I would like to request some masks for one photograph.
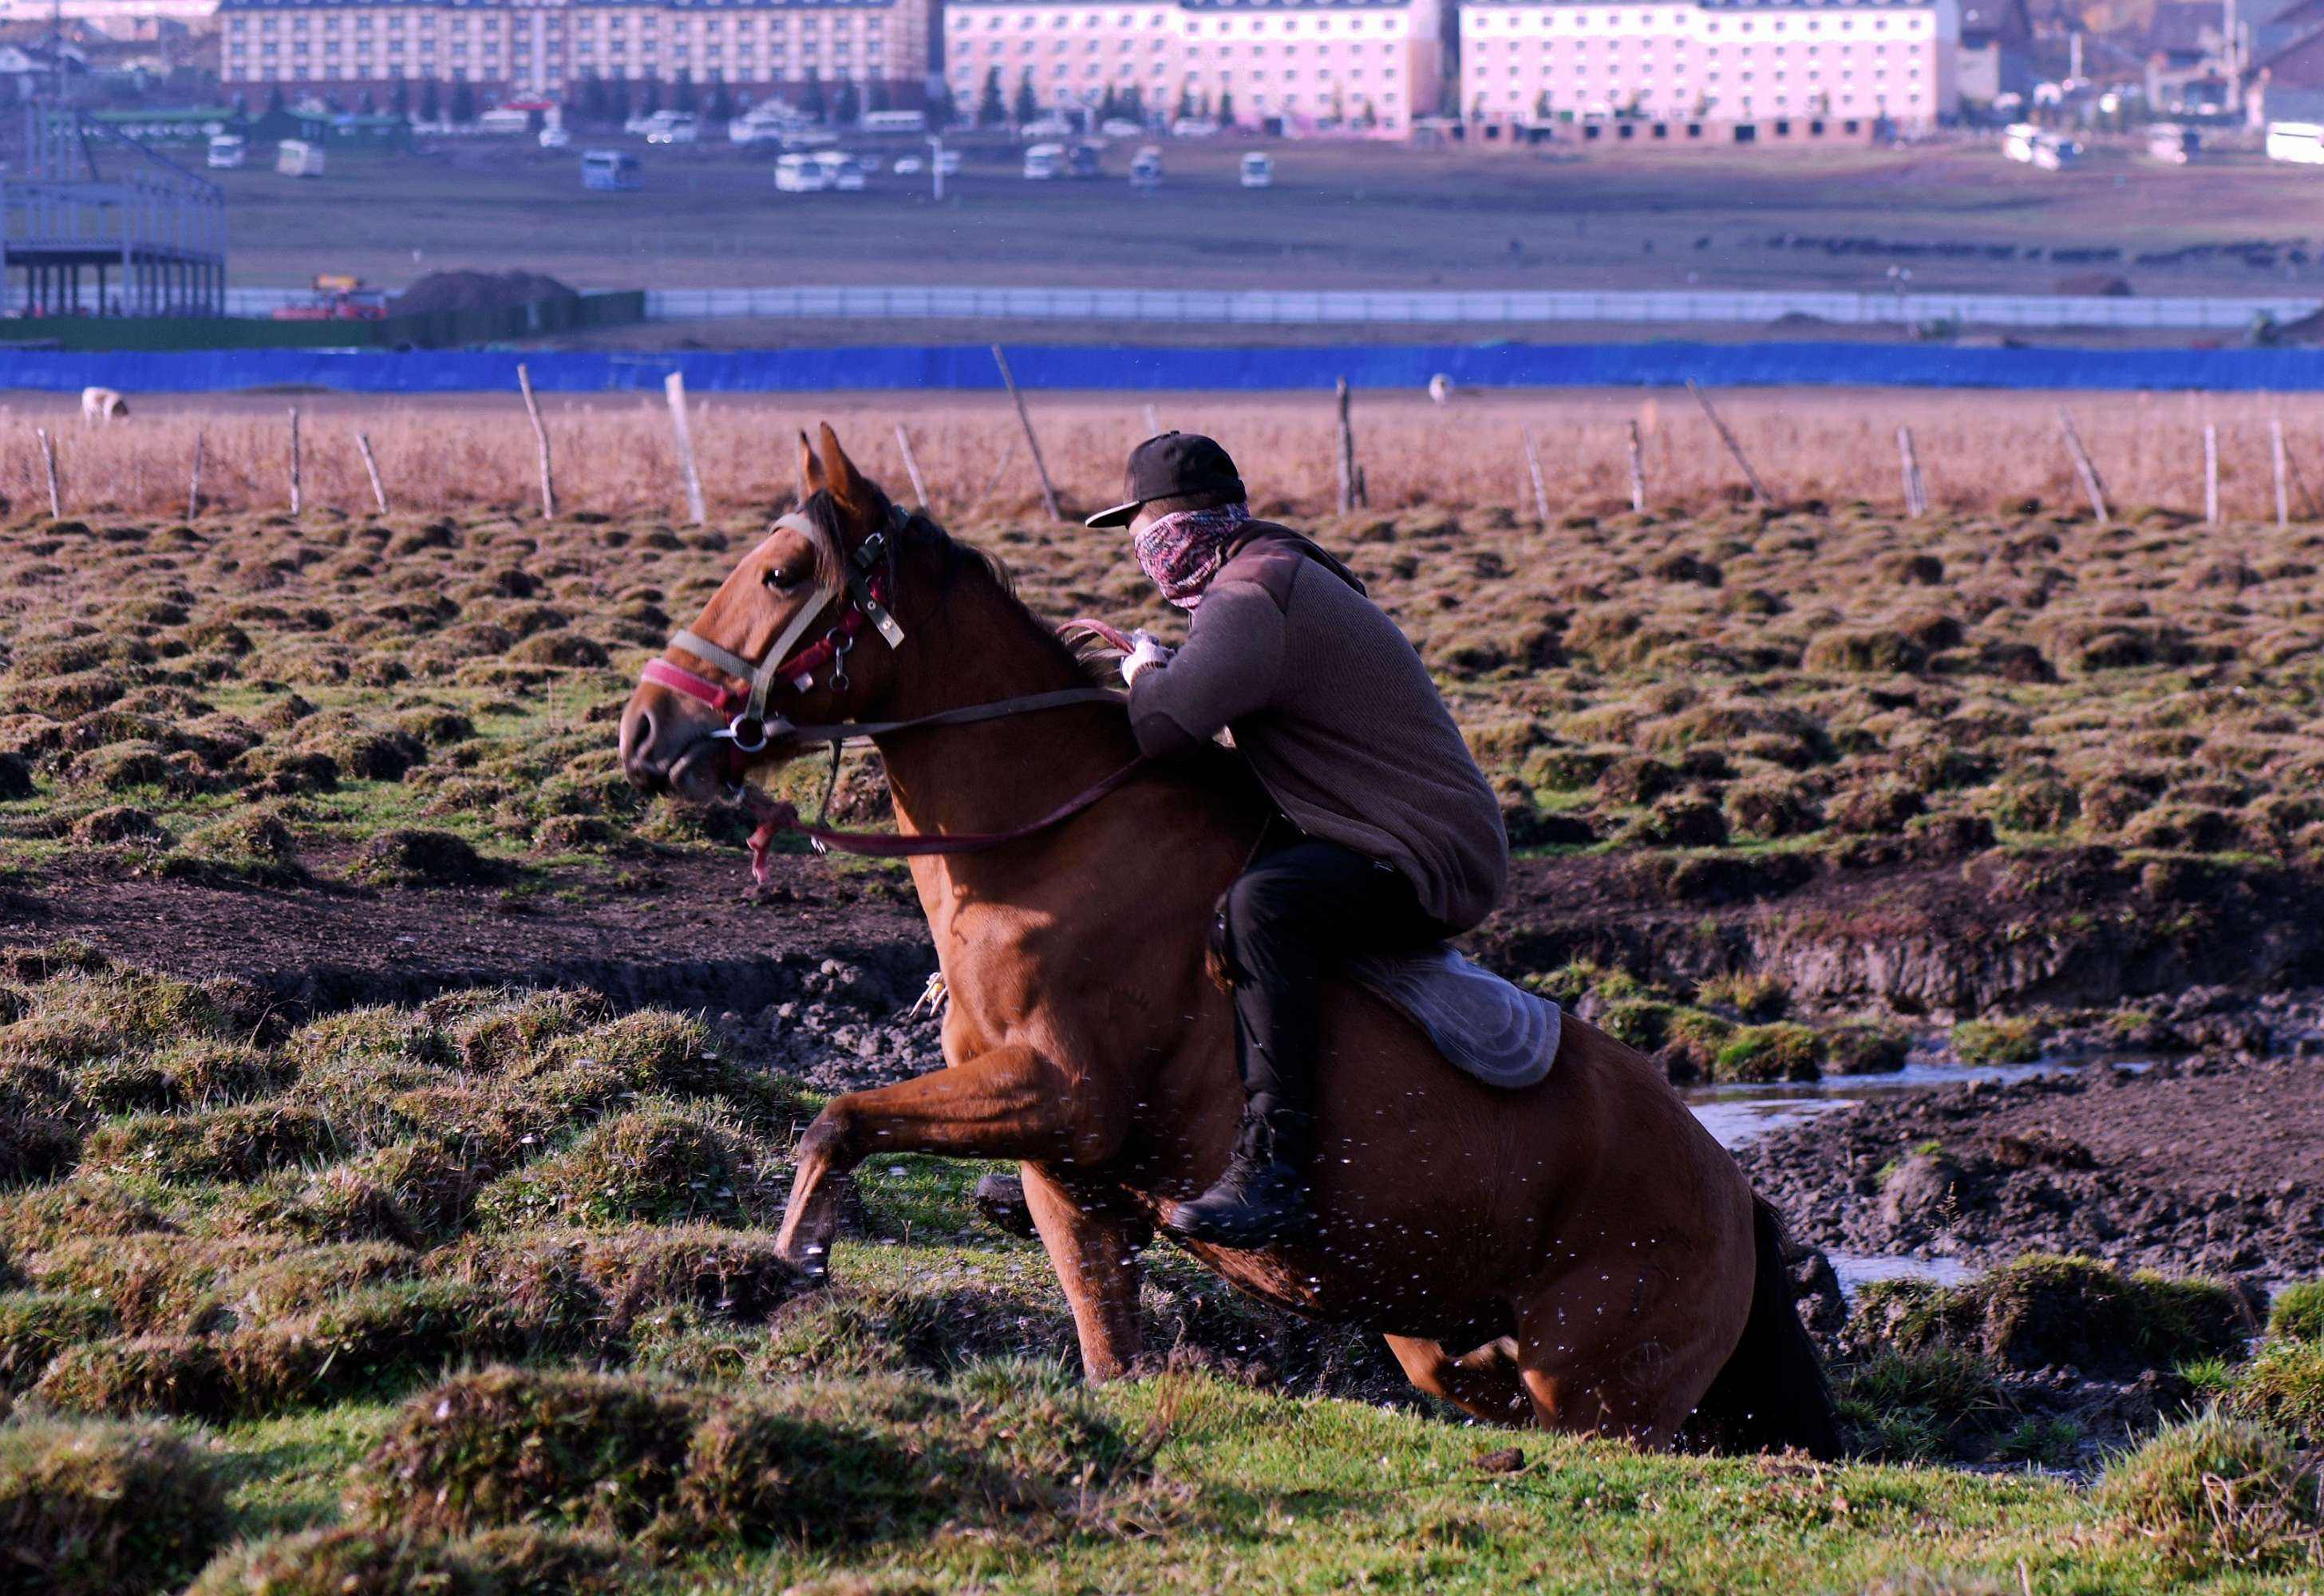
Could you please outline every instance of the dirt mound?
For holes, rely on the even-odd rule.
[[[552,277],[520,271],[497,273],[461,270],[429,273],[417,280],[393,301],[392,311],[399,315],[416,315],[454,311],[493,309],[545,300],[569,300],[580,298],[576,291]]]
[[[2130,282],[2120,275],[2105,272],[2089,271],[2070,273],[2059,278],[2054,285],[2056,292],[2065,295],[2090,297],[2129,297],[2135,292]]]

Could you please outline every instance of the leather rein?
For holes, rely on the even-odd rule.
[[[826,666],[835,692],[847,688],[846,658],[867,624],[894,650],[907,635],[888,604],[895,584],[895,538],[909,518],[891,508],[890,524],[864,538],[814,604],[803,606],[757,660],[748,659],[686,628],[675,632],[669,644],[748,684],[745,693],[659,658],[646,662],[641,679],[705,703],[730,719],[710,736],[724,745],[720,760],[731,798],[758,823],[749,841],[754,881],[766,883],[769,851],[786,830],[806,835],[819,853],[830,849],[866,857],[899,858],[984,852],[1038,835],[1083,812],[1139,775],[1148,762],[1139,756],[1031,823],[1000,832],[915,835],[849,832],[800,820],[794,806],[746,783],[750,759],[778,743],[829,744],[833,756],[821,810],[827,814],[844,744],[919,729],[974,724],[1076,705],[1127,702],[1121,694],[1098,687],[1061,689],[949,709],[902,720],[799,725],[769,708],[769,697],[777,681],[805,693]],[[814,540],[829,535],[801,512],[779,517],[769,530],[796,530]],[[843,598],[848,601],[837,622],[812,644],[798,646],[825,610]],[[1078,623],[1103,634],[1120,635],[1097,623]]]

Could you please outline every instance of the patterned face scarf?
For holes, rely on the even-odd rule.
[[[1246,504],[1237,503],[1181,512],[1157,519],[1137,533],[1132,542],[1141,567],[1169,601],[1191,611],[1199,604],[1204,589],[1223,564],[1235,530],[1250,519]]]

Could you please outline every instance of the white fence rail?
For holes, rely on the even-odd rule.
[[[2234,331],[2247,328],[2263,311],[2282,322],[2314,313],[2324,302],[2315,299],[2090,297],[1870,292],[1519,291],[1500,292],[1348,291],[1321,291],[893,286],[805,287],[649,291],[646,309],[650,318],[835,318],[1086,320],[1158,323],[1293,324],[1510,324],[1563,322],[1756,324],[1800,316],[1840,325],[1915,325],[1937,321],[2024,328],[2102,328]]]
[[[2243,331],[2262,313],[2286,322],[2318,312],[2324,300],[2295,298],[2091,297],[1979,294],[1678,291],[1330,291],[891,286],[808,286],[650,291],[646,296],[649,318],[1063,320],[1276,326],[1326,324],[1764,324],[1800,316],[1838,325],[1918,325],[1939,321],[2014,328]],[[307,290],[228,289],[226,314],[263,317],[286,305],[312,299]]]

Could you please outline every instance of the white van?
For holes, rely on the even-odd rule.
[[[1130,183],[1135,189],[1155,189],[1160,185],[1163,176],[1163,163],[1161,152],[1157,146],[1148,145],[1140,148],[1133,157],[1130,169]]]
[[[2268,125],[2265,142],[2265,153],[2273,161],[2303,164],[2324,164],[2324,125],[2303,123],[2280,122]]]
[[[927,114],[921,110],[892,110],[870,111],[859,117],[858,125],[862,133],[884,134],[924,134],[927,130]]]
[[[241,135],[221,134],[213,135],[208,140],[206,164],[209,169],[226,170],[239,169],[244,166],[246,157],[245,141]]]
[[[1274,172],[1272,159],[1268,154],[1253,152],[1243,154],[1240,163],[1240,184],[1246,189],[1267,189],[1271,187]]]
[[[818,193],[827,191],[833,187],[832,173],[820,152],[799,152],[780,156],[776,163],[774,182],[777,191],[786,193]]]
[[[646,119],[641,131],[649,144],[692,144],[698,140],[698,121],[693,114],[665,109]]]
[[[1023,158],[1022,176],[1028,180],[1049,180],[1065,177],[1067,167],[1067,152],[1062,143],[1046,143],[1028,147]]]
[[[278,144],[276,168],[278,173],[297,178],[315,178],[324,174],[326,164],[325,152],[321,145],[300,140],[282,140]]]

